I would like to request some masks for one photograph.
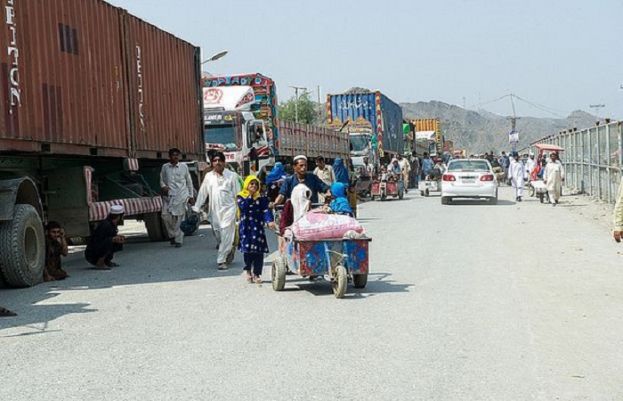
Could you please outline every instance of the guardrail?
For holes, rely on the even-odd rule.
[[[561,147],[565,150],[559,154],[566,172],[565,186],[575,191],[589,195],[610,203],[616,202],[619,186],[621,182],[621,168],[623,161],[622,147],[623,143],[623,122],[617,121],[580,130],[575,129],[561,132],[557,135],[545,138],[534,143],[544,143],[553,144]]]

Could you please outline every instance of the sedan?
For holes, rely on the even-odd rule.
[[[479,159],[456,159],[450,161],[446,171],[442,177],[442,183],[441,204],[448,204],[455,198],[487,199],[493,204],[497,204],[498,194],[498,183],[491,166],[487,160]]]

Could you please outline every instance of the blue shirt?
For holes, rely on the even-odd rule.
[[[422,169],[424,173],[424,174],[428,174],[432,169],[434,165],[433,161],[429,158],[424,158],[422,162]]]
[[[303,183],[310,189],[312,194],[310,199],[312,203],[318,203],[318,194],[319,192],[323,193],[328,191],[329,187],[313,173],[307,172]],[[279,193],[287,199],[289,199],[291,196],[293,188],[300,183],[295,173],[294,174],[286,178],[280,189]]]

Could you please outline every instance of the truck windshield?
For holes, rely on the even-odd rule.
[[[204,141],[209,144],[220,144],[224,146],[226,150],[233,150],[237,149],[235,129],[233,125],[210,125],[205,127],[204,128]]]
[[[351,135],[349,136],[350,144],[350,149],[351,151],[360,152],[366,150],[368,146],[369,140],[368,136],[362,135]]]

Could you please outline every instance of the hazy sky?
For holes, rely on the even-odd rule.
[[[425,1],[317,0],[304,1],[288,0],[231,0],[223,1],[195,0],[111,0],[110,2],[200,47],[204,58],[226,48],[230,53],[221,60],[204,65],[204,69],[214,74],[260,72],[276,79],[281,102],[294,94],[289,85],[306,86],[317,96],[316,87],[320,85],[323,98],[326,93],[339,93],[354,86],[380,90],[397,102],[438,100],[475,109],[478,105],[512,92],[528,100],[553,109],[554,113],[565,116],[576,108],[590,111],[589,104],[606,104],[597,114],[619,118],[623,117],[623,47],[623,0],[429,0]],[[509,98],[503,101],[485,104],[482,108],[505,115],[512,114]],[[518,115],[555,116],[517,101]]]

